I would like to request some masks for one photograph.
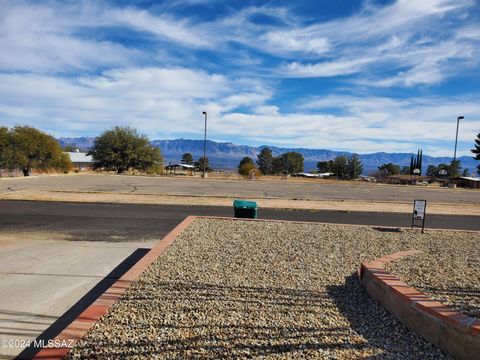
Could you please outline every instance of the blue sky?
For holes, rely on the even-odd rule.
[[[420,147],[431,156],[452,156],[457,115],[465,116],[459,131],[459,154],[468,155],[480,127],[480,3],[470,0],[332,1],[327,0],[269,1],[176,0],[170,1],[20,1],[0,0],[0,121],[1,125],[29,124],[59,137],[94,136],[115,125],[130,125],[153,139],[203,138],[203,110],[209,113],[209,139],[242,144],[334,149],[360,152],[415,152]]]

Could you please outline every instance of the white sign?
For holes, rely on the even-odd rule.
[[[426,200],[415,200],[414,203],[414,212],[413,216],[415,220],[422,220],[425,218]]]

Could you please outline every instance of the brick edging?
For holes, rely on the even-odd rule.
[[[148,266],[160,256],[163,252],[187,226],[191,224],[196,217],[194,216],[188,216],[168,234],[140,260],[122,276],[108,289],[61,332],[53,340],[54,344],[59,344],[62,346],[54,347],[44,347],[37,353],[33,359],[61,359],[66,355],[73,345],[77,343],[87,332],[109,309],[138,277]]]
[[[459,359],[473,359],[480,354],[480,321],[431,299],[426,295],[411,287],[390,273],[385,268],[385,263],[422,252],[413,250],[409,251],[399,252],[379,258],[369,263],[362,263],[358,273],[361,282],[369,295],[387,309],[390,313],[407,326],[444,351]]]

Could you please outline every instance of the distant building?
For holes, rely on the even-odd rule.
[[[191,175],[195,175],[196,167],[197,166],[186,164],[171,164],[171,163],[165,166],[164,165],[165,173],[166,174],[170,174],[177,175],[175,174]]]
[[[460,187],[480,189],[480,177],[461,177],[459,178],[455,178],[451,179],[451,182],[456,184],[456,185]]]
[[[385,182],[388,183],[393,184],[410,185],[414,185],[418,183],[425,183],[429,181],[430,177],[418,175],[406,175],[401,174],[397,175],[390,175],[385,177]]]
[[[303,173],[298,173],[292,174],[292,176],[297,177],[318,178],[327,178],[335,174],[331,173],[314,173],[316,174],[301,172]]]
[[[79,171],[87,171],[92,169],[93,167],[93,160],[91,155],[87,155],[87,153],[81,153],[78,149],[74,152],[66,152],[69,156],[72,163],[75,169]]]

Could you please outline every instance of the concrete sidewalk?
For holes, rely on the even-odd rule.
[[[146,253],[156,241],[142,242],[98,242],[51,240],[57,236],[46,233],[21,233],[19,234],[0,234],[0,340],[2,340],[0,351],[0,359],[13,358],[25,350],[27,344],[48,329],[50,336],[64,325],[93,298],[106,286]]]

